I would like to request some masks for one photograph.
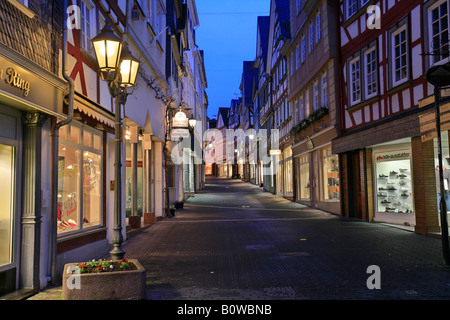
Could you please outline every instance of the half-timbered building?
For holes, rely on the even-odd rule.
[[[270,16],[260,16],[257,18],[256,43],[256,58],[253,64],[256,76],[254,77],[254,81],[252,97],[253,97],[254,129],[258,133],[257,142],[256,173],[255,180],[255,184],[262,186],[264,185],[264,161],[263,156],[267,156],[267,141],[262,139],[261,135],[263,127],[267,134],[267,131],[266,122],[261,122],[265,107],[268,105],[268,90],[267,86],[268,80],[266,76],[267,49],[268,43],[268,33],[270,20]]]
[[[340,0],[338,6],[339,17],[338,34],[340,41],[338,66],[340,82],[340,108],[338,113],[339,135],[333,142],[333,153],[340,154],[340,175],[342,214],[349,217],[355,217],[368,221],[386,222],[414,227],[415,231],[425,233],[438,231],[435,170],[437,158],[432,139],[421,139],[419,117],[431,108],[432,104],[419,108],[422,99],[433,94],[433,88],[424,77],[429,66],[448,59],[448,55],[437,57],[423,54],[432,51],[431,44],[435,38],[445,35],[448,43],[448,1],[397,0],[381,1],[359,0]]]
[[[295,200],[306,205],[335,213],[340,213],[339,197],[339,169],[338,156],[331,151],[331,140],[337,136],[336,124],[337,96],[336,48],[337,44],[337,38],[335,30],[336,20],[336,6],[334,1],[291,1],[291,23],[292,41],[287,53],[289,61],[289,95],[288,99],[293,109],[293,118],[294,126],[291,131],[293,142],[293,156],[295,160]]]
[[[287,61],[285,51],[288,46],[291,37],[290,22],[290,14],[289,1],[283,0],[271,0],[268,45],[267,70],[269,73],[271,82],[270,101],[270,107],[272,110],[272,128],[278,130],[278,136],[279,148],[273,156],[275,163],[274,168],[274,173],[276,178],[275,185],[275,194],[289,198],[293,198],[292,167],[292,144],[290,132],[292,125],[292,112],[291,107],[288,102],[288,88]],[[275,150],[275,145],[270,148]],[[277,131],[272,131],[273,134]]]

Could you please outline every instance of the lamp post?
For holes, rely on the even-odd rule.
[[[195,129],[196,123],[197,121],[193,115],[192,113],[191,115],[188,122],[189,124],[189,128],[191,132],[191,149],[192,155],[193,175],[193,186],[194,194],[196,191],[196,177],[195,160],[194,145],[195,133]]]
[[[113,241],[113,248],[110,254],[113,260],[122,260],[126,252],[121,247],[123,241],[122,230],[122,171],[121,155],[122,151],[122,132],[121,105],[125,105],[128,95],[132,93],[136,85],[136,79],[139,66],[139,61],[133,57],[128,49],[114,33],[109,24],[106,20],[106,25],[96,37],[91,40],[93,44],[96,57],[99,67],[99,72],[102,79],[107,82],[111,97],[115,99],[115,175],[114,198],[114,218]],[[128,88],[132,88],[132,92],[128,92]]]
[[[440,187],[440,219],[441,223],[443,259],[446,265],[450,264],[449,240],[447,216],[447,209],[445,199],[445,193],[443,171],[443,166],[441,138],[440,113],[439,100],[440,88],[450,86],[450,64],[431,67],[426,74],[427,81],[434,85],[434,89],[436,122],[438,149],[439,175]]]

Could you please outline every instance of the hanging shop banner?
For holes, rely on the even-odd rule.
[[[377,162],[391,161],[404,160],[410,159],[410,151],[406,150],[402,150],[404,151],[397,151],[385,152],[377,154],[376,159]]]

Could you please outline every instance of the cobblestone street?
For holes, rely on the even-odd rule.
[[[450,269],[442,264],[440,239],[420,235],[391,226],[350,220],[309,208],[263,191],[258,187],[237,180],[209,179],[205,189],[187,202],[183,210],[178,210],[175,217],[161,221],[129,240],[125,248],[127,257],[138,259],[147,270],[147,300],[183,299],[190,300],[241,299],[408,299],[450,299]],[[381,289],[368,290],[366,283],[369,276],[366,269],[371,265],[379,266],[381,271]]]

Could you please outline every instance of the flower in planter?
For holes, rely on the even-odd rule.
[[[87,268],[86,264],[82,263],[77,264],[78,268],[79,266],[80,273],[84,273],[87,272]]]
[[[124,258],[125,259],[120,260],[119,263],[120,268],[125,268],[129,266],[129,264],[128,260]]]

